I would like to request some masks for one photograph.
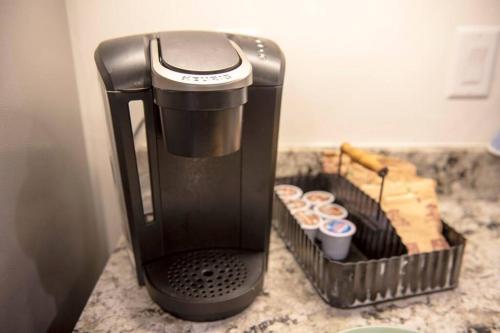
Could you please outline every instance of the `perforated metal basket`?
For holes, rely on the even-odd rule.
[[[277,178],[277,184],[291,184],[301,187],[304,191],[317,190],[325,190],[336,194],[336,201],[345,206],[350,213],[348,218],[356,224],[357,230],[352,243],[349,256],[343,262],[331,260],[324,256],[319,243],[311,241],[301,228],[297,220],[291,214],[278,196],[274,195],[273,225],[320,296],[330,305],[341,308],[349,308],[452,289],[458,285],[460,271],[465,245],[465,238],[443,221],[443,234],[451,247],[447,249],[432,252],[408,255],[406,249],[384,212],[379,209],[378,203],[361,191],[344,177],[337,174],[320,174],[316,175],[299,175],[295,177]]]

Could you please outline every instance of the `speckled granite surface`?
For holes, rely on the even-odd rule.
[[[145,289],[138,287],[123,241],[113,253],[75,328],[75,332],[333,332],[347,328],[365,325],[383,325],[403,326],[423,332],[500,332],[500,160],[478,151],[441,151],[395,152],[400,156],[405,157],[418,165],[422,174],[436,178],[440,187],[440,203],[443,219],[468,238],[459,287],[455,290],[350,310],[339,310],[326,305],[316,293],[280,239],[272,231],[269,266],[263,292],[250,307],[240,314],[225,320],[206,323],[194,323],[177,319],[164,312],[150,300]],[[279,154],[278,175],[287,175],[299,172],[317,172],[320,167],[320,158],[317,152],[289,152]]]

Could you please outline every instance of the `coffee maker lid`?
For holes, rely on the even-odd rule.
[[[157,38],[151,40],[150,46],[153,86],[160,89],[179,91],[204,91],[227,90],[245,87],[252,84],[252,67],[246,57],[237,44],[227,38],[225,34],[212,32],[194,31],[180,31],[176,32],[164,32],[159,34]]]
[[[195,74],[209,74],[227,72],[239,66],[241,62],[240,57],[226,36],[218,33],[198,31],[181,31],[177,32],[163,32],[159,33],[160,54],[160,62],[166,67],[176,71]]]

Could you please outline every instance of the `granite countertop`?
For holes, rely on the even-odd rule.
[[[422,332],[500,332],[500,160],[479,151],[442,151],[391,152],[414,162],[422,173],[437,180],[439,185],[441,217],[468,239],[458,288],[454,290],[349,310],[341,310],[329,306],[319,297],[276,232],[272,230],[269,258],[269,267],[265,280],[264,290],[251,306],[238,315],[221,321],[197,323],[180,320],[162,311],[149,297],[145,288],[138,287],[123,239],[112,254],[73,332],[304,332],[333,332],[352,327],[367,325],[383,325],[402,326]],[[314,172],[320,169],[320,155],[316,152],[286,152],[279,155],[278,174],[285,175],[301,172]]]

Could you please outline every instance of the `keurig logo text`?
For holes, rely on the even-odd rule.
[[[222,74],[220,75],[205,75],[201,76],[187,75],[183,75],[182,77],[182,81],[189,82],[216,82],[229,80],[231,79],[231,75],[227,74]]]

